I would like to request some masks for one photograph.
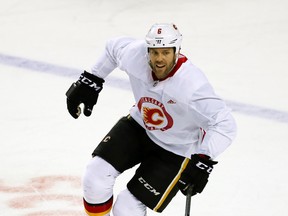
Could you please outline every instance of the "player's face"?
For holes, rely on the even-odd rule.
[[[158,79],[163,79],[167,77],[169,73],[172,69],[175,63],[175,60],[176,56],[174,50],[174,48],[151,48],[149,49],[150,65],[154,73]]]

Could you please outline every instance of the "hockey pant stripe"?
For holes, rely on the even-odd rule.
[[[171,191],[175,186],[179,180],[182,172],[184,171],[187,165],[190,160],[189,158],[185,158],[182,164],[180,169],[179,170],[179,171],[175,177],[172,181],[170,185],[168,186],[166,190],[163,194],[163,195],[156,206],[153,210],[157,212],[158,210],[162,205],[170,193]]]
[[[103,216],[107,214],[111,211],[113,203],[113,195],[109,200],[103,203],[99,204],[91,204],[85,201],[87,200],[83,199],[85,209],[86,213],[90,216]]]

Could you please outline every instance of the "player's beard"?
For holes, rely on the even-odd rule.
[[[168,64],[164,64],[165,65],[162,67],[158,67],[162,65],[163,65],[163,63],[159,62],[155,62],[154,65],[150,60],[149,62],[151,69],[152,67],[153,72],[159,80],[160,79],[165,79],[167,77],[174,67],[176,63],[176,58],[174,58],[173,61]]]

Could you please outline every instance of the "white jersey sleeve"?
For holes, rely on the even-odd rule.
[[[125,49],[125,47],[132,43],[131,42],[135,41],[135,39],[126,37],[117,37],[119,38],[114,38],[107,41],[105,48],[105,50],[97,60],[97,61],[91,69],[91,73],[99,77],[104,78],[110,73],[117,67],[121,68],[121,58]]]
[[[227,107],[224,101],[216,95],[215,95],[214,91],[208,82],[202,86],[194,93],[190,102],[189,106],[194,117],[193,117],[197,125],[199,125],[203,131],[202,130],[203,140],[199,139],[199,146],[196,153],[209,155],[211,158],[215,158],[223,152],[232,142],[236,135],[236,124],[234,119],[231,114],[231,110]]]

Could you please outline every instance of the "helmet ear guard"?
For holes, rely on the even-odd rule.
[[[182,41],[182,35],[179,31],[175,24],[171,23],[159,23],[161,24],[155,23],[150,29],[145,38],[148,50],[149,52],[149,48],[167,48],[174,47],[176,55],[177,55],[180,50]]]

